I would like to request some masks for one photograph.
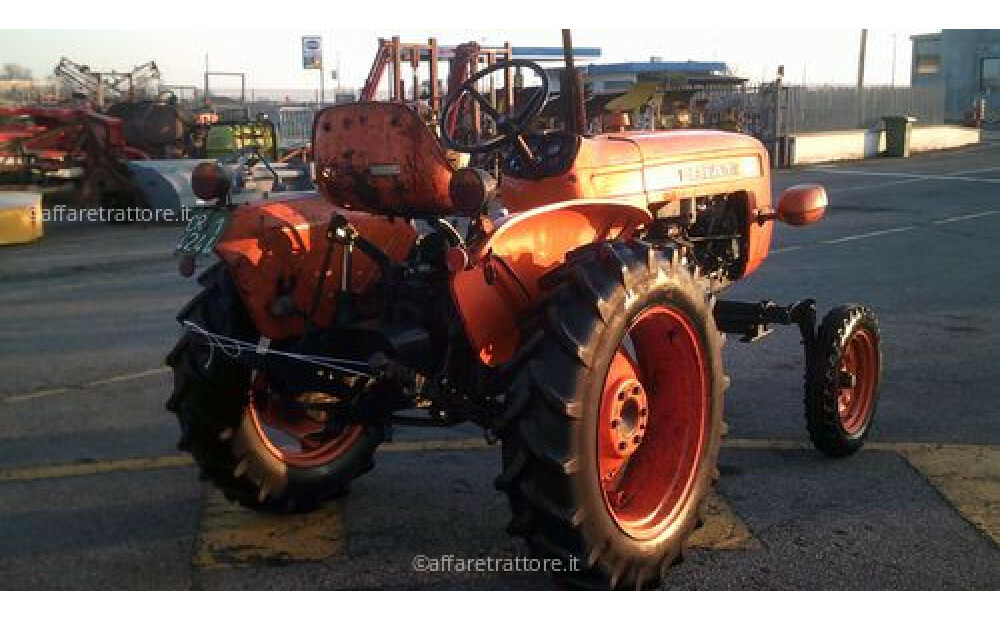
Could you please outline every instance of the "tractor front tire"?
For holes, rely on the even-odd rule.
[[[176,413],[181,429],[179,448],[190,452],[200,469],[202,478],[210,481],[230,499],[252,509],[271,512],[304,512],[316,509],[323,500],[344,494],[351,479],[370,470],[373,465],[373,456],[384,435],[378,428],[356,429],[326,460],[318,459],[305,465],[289,461],[265,437],[251,397],[253,377],[251,369],[232,360],[224,348],[207,346],[200,336],[187,331],[166,358],[174,373],[174,389],[166,408]],[[178,314],[178,322],[190,321],[213,333],[250,342],[258,342],[257,332],[245,312],[233,282],[220,263],[198,278],[205,288]]]
[[[843,457],[857,452],[863,444],[870,429],[877,403],[881,372],[880,336],[876,316],[872,310],[864,306],[852,304],[835,307],[825,316],[818,330],[815,348],[811,359],[807,361],[804,404],[808,431],[814,446],[823,453],[832,457]]]
[[[509,531],[525,538],[536,556],[557,562],[548,566],[556,582],[569,587],[641,589],[660,585],[671,567],[680,562],[687,539],[702,522],[704,505],[718,473],[717,462],[723,426],[723,375],[720,334],[716,328],[706,287],[671,248],[658,249],[637,241],[617,241],[574,250],[546,285],[552,286],[538,311],[537,330],[509,391],[507,411],[497,427],[503,444],[504,469],[496,485],[508,494],[513,515]]]

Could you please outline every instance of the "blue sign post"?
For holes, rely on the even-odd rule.
[[[325,101],[323,64],[322,55],[322,37],[318,36],[302,36],[302,46],[303,68],[309,70],[318,70],[320,78],[320,104],[322,105]]]

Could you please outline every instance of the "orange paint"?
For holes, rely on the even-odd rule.
[[[676,200],[746,191],[748,255],[741,276],[752,272],[767,255],[773,222],[758,216],[771,211],[768,154],[759,141],[740,134],[702,130],[647,133],[626,132],[581,138],[573,165],[565,174],[539,179],[502,178],[501,199],[513,214],[468,249],[468,260],[454,260],[450,288],[469,340],[483,362],[495,366],[510,358],[520,344],[518,318],[540,298],[539,278],[564,262],[567,252],[588,243],[630,235],[652,221],[652,212]],[[278,339],[301,333],[304,326],[301,317],[273,317],[268,310],[280,282],[287,287],[297,309],[308,310],[326,244],[326,226],[334,210],[341,213],[369,240],[395,260],[403,260],[417,237],[411,225],[391,216],[425,217],[457,214],[448,189],[454,170],[435,134],[413,108],[399,102],[364,102],[327,108],[316,117],[313,147],[321,197],[271,202],[236,210],[233,223],[216,251],[230,265],[251,315],[263,335]],[[333,316],[342,249],[334,249],[330,277],[316,321],[327,326]],[[363,293],[379,276],[377,267],[363,254],[355,251],[352,290]]]
[[[395,220],[332,206],[317,194],[295,199],[268,201],[239,207],[233,212],[231,224],[214,251],[229,267],[245,305],[261,335],[274,339],[286,338],[301,334],[304,328],[304,319],[300,316],[274,317],[268,306],[280,292],[290,295],[295,307],[303,312],[309,312],[327,246],[327,228],[334,212],[340,212],[357,231],[395,261],[404,260],[415,242],[416,234],[412,226],[400,219]],[[333,250],[322,300],[314,320],[321,326],[330,325],[336,307],[335,296],[340,283],[343,246],[339,245]],[[377,265],[359,250],[352,252],[351,290],[358,294],[367,291],[380,275]]]
[[[772,223],[767,220],[759,224],[757,215],[771,209],[768,153],[758,140],[742,134],[705,130],[651,132],[625,132],[581,138],[579,149],[572,167],[561,175],[539,179],[523,179],[506,176],[501,183],[501,199],[512,212],[521,212],[556,202],[578,199],[607,199],[623,201],[655,210],[659,206],[678,199],[704,197],[741,191],[747,191],[746,236],[749,250],[742,276],[749,274],[766,258],[770,242]]]
[[[477,246],[471,248],[472,268],[454,274],[451,284],[452,294],[462,319],[468,338],[484,363],[495,366],[510,358],[520,342],[520,334],[517,325],[519,315],[534,304],[540,295],[539,281],[542,276],[564,262],[568,251],[595,241],[632,236],[636,229],[653,221],[647,209],[625,202],[579,200],[560,203],[518,214],[498,223],[498,227]]]
[[[454,212],[449,192],[449,181],[454,170],[435,134],[410,106],[396,102],[361,102],[330,107],[318,114],[314,125],[313,154],[315,159],[317,183],[323,196],[336,206],[386,215],[446,215]]]

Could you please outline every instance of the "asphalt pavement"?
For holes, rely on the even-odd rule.
[[[534,571],[416,571],[417,558],[520,558],[528,551],[503,531],[509,515],[505,498],[491,486],[501,458],[473,426],[438,431],[401,429],[378,457],[376,469],[354,483],[352,494],[309,516],[261,517],[228,504],[199,479],[187,456],[176,451],[177,424],[164,407],[171,380],[162,360],[180,331],[172,316],[198,290],[195,282],[178,277],[170,253],[180,229],[170,226],[53,225],[39,244],[0,248],[0,588],[320,588],[546,589],[553,586]],[[802,413],[802,352],[795,329],[780,328],[760,342],[744,344],[731,337],[724,354],[732,385],[726,396],[730,432],[721,459],[722,476],[706,531],[666,585],[669,589],[996,589],[1000,584],[1000,141],[949,152],[776,171],[775,191],[800,182],[823,183],[832,204],[823,222],[806,228],[777,227],[771,255],[759,271],[728,291],[727,299],[791,301],[815,297],[822,312],[839,303],[862,302],[876,309],[881,323],[884,364],[881,398],[870,446],[850,459],[830,460],[809,449]]]

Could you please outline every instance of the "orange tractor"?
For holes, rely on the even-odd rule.
[[[726,286],[756,270],[767,256],[774,221],[803,226],[821,219],[827,204],[823,187],[790,187],[772,204],[768,154],[759,141],[739,134],[692,130],[582,135],[581,107],[567,106],[566,131],[533,131],[549,95],[547,74],[535,63],[506,57],[474,73],[446,95],[433,126],[403,97],[328,107],[315,120],[313,145],[319,194],[233,206],[228,199],[233,181],[218,167],[204,163],[192,179],[197,195],[217,202],[195,215],[178,247],[188,271],[196,254],[214,252],[220,261],[199,277],[204,288],[178,315],[186,331],[168,358],[176,380],[168,405],[181,422],[180,447],[191,452],[205,477],[247,508],[271,511],[305,511],[347,490],[350,481],[372,469],[377,450],[395,425],[445,426],[472,422],[502,444],[502,470],[495,484],[510,496],[511,532],[524,537],[535,554],[577,569],[552,573],[566,586],[633,588],[658,585],[681,556],[718,474],[717,462],[723,431],[723,333],[757,339],[772,325],[797,325],[806,352],[805,411],[810,438],[823,453],[840,457],[857,451],[867,435],[875,409],[881,368],[878,327],[872,311],[860,305],[839,306],[818,323],[812,299],[786,305],[717,299]],[[498,105],[494,88],[485,95],[477,86],[513,72],[534,74],[535,88]],[[500,180],[483,167],[454,167],[454,152],[494,157]],[[579,93],[568,45],[565,91]],[[476,110],[483,131],[452,120]]]

